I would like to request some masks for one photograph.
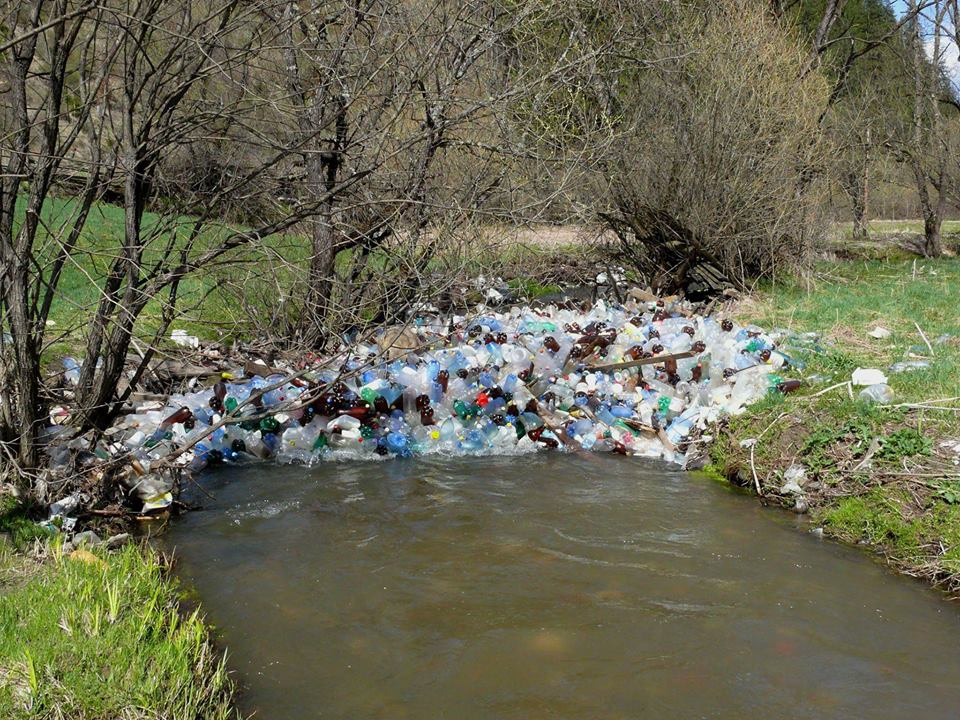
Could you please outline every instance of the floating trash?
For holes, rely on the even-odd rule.
[[[732,320],[690,315],[683,306],[630,300],[624,305],[599,302],[584,309],[515,307],[503,312],[486,311],[475,317],[420,317],[401,333],[391,328],[370,341],[353,344],[336,358],[336,368],[261,376],[243,377],[240,371],[200,392],[171,396],[164,406],[125,416],[111,437],[134,456],[142,472],[150,472],[151,464],[168,464],[176,453],[176,464],[197,471],[214,464],[268,460],[309,463],[322,459],[405,457],[428,454],[471,455],[513,454],[548,449],[621,453],[681,462],[690,437],[722,414],[736,414],[771,391],[791,392],[799,383],[776,374],[790,362],[759,327],[738,327]]]

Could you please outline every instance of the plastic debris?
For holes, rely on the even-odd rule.
[[[67,383],[74,386],[78,384],[80,376],[81,365],[77,360],[71,357],[67,357],[63,359],[64,373],[64,378]]]
[[[856,386],[868,386],[887,383],[887,378],[881,370],[872,368],[864,369],[859,367],[852,373],[852,383]]]
[[[102,540],[94,531],[89,530],[75,534],[71,542],[76,549],[84,546],[91,547],[95,547],[102,544]]]
[[[177,461],[194,472],[215,464],[268,460],[309,463],[322,459],[356,459],[437,454],[460,455],[510,454],[556,449],[615,452],[684,462],[685,442],[723,414],[736,414],[771,392],[790,392],[797,384],[778,374],[792,362],[759,327],[739,327],[729,319],[695,316],[678,304],[630,299],[625,306],[599,301],[591,307],[515,307],[497,313],[483,308],[477,317],[420,316],[404,329],[390,328],[374,340],[345,347],[333,370],[318,370],[290,380],[279,374],[244,376],[242,371],[197,393],[171,396],[162,409],[146,409],[126,417],[111,435],[133,454],[146,474],[132,473],[128,482],[149,509],[168,506],[170,486],[151,486],[149,465],[172,451],[190,445]],[[219,424],[227,413],[232,422]]]
[[[783,495],[800,495],[804,492],[802,487],[806,480],[806,470],[802,465],[796,464],[792,464],[784,473],[784,478],[785,482],[781,487],[779,492]]]
[[[65,497],[51,504],[49,509],[51,517],[60,516],[71,516],[81,503],[81,497],[77,494],[73,494]]]
[[[860,391],[859,396],[861,400],[885,405],[891,403],[894,398],[894,394],[890,386],[884,383],[878,383],[867,387]]]
[[[806,469],[803,465],[797,464],[793,464],[784,471],[784,477],[785,481],[795,483],[802,486],[806,480]]]
[[[169,508],[173,501],[173,496],[169,491],[146,499],[143,504],[142,511],[144,513],[148,513],[154,511]]]
[[[170,339],[175,344],[182,347],[187,347],[195,349],[199,348],[199,337],[190,335],[184,330],[180,329],[176,329],[171,332]]]
[[[877,326],[872,330],[868,332],[869,336],[876,339],[887,339],[892,336],[892,332],[889,330],[880,326]]]
[[[931,363],[926,360],[907,360],[894,363],[888,368],[891,373],[911,372],[917,370],[925,369],[930,367]]]

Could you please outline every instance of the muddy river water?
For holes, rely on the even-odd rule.
[[[658,463],[620,458],[542,454],[524,457],[328,463],[315,468],[263,466],[213,473],[202,481],[216,499],[203,498],[205,509],[177,522],[163,541],[177,550],[180,573],[197,591],[244,686],[243,709],[267,720],[311,718],[523,719],[820,718],[960,718],[960,609],[914,581],[895,576],[861,552],[818,539],[790,515],[768,509],[711,481]]]

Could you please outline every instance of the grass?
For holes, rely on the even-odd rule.
[[[124,211],[122,207],[98,202],[93,206],[71,260],[65,265],[51,313],[51,335],[62,335],[53,352],[74,350],[80,343],[80,338],[100,297],[100,288],[122,241],[124,224]],[[217,339],[231,335],[242,322],[244,311],[237,291],[246,285],[249,275],[257,275],[264,253],[278,255],[297,263],[307,257],[307,249],[300,239],[289,235],[276,235],[234,256],[234,266],[219,265],[191,274],[181,283],[178,293],[178,306],[182,312],[175,325],[207,339]],[[161,258],[163,244],[173,237],[175,246],[181,246],[192,226],[192,218],[163,216],[147,211],[143,219],[144,235],[159,230],[145,252],[144,265],[146,269]],[[54,197],[45,202],[41,226],[49,231],[40,231],[38,242],[42,258],[51,258],[57,247],[53,239],[61,227],[68,226],[78,206],[75,199]],[[164,303],[168,298],[164,295],[151,301],[142,314],[137,333],[149,339],[159,325]],[[197,251],[212,247],[230,228],[212,223],[196,240]],[[22,203],[18,208],[18,220],[24,210]]]
[[[22,555],[0,554],[0,599],[0,717],[11,720],[57,718],[77,720],[169,718],[216,720],[238,717],[232,705],[234,688],[223,663],[211,646],[207,627],[197,612],[184,616],[179,607],[180,590],[152,552],[131,545],[114,554],[80,551],[66,558],[54,547],[48,560],[27,570],[28,561]]]
[[[815,521],[836,538],[873,546],[900,569],[929,579],[955,592],[960,591],[960,472],[942,441],[960,436],[960,400],[919,408],[903,407],[960,396],[960,260],[947,258],[936,261],[849,261],[822,265],[814,282],[792,281],[762,288],[737,308],[739,320],[791,331],[781,346],[803,366],[791,373],[808,381],[801,391],[786,397],[773,395],[730,422],[710,451],[714,470],[739,483],[751,485],[755,468],[765,494],[777,498],[785,469],[794,463],[804,465],[809,479],[805,489]],[[848,379],[856,367],[873,367],[886,371],[896,399],[887,407],[851,399],[845,386],[814,396],[820,391]],[[894,374],[887,369],[895,362],[920,359],[930,362],[928,368]],[[760,436],[766,430],[754,448],[753,467],[741,440]],[[888,339],[874,339],[867,333],[877,325],[892,331]],[[809,331],[817,334],[817,340],[801,336]],[[927,348],[921,329],[933,348]]]
[[[308,238],[292,233],[271,236],[231,253],[223,262],[188,275],[178,289],[178,315],[172,326],[207,340],[247,339],[264,328],[257,323],[275,316],[282,307],[295,314],[298,299],[306,293],[303,287],[310,251]],[[104,280],[121,243],[124,230],[124,208],[99,202],[93,206],[70,261],[65,265],[50,316],[48,359],[79,351],[83,344],[85,330],[99,299]],[[489,276],[503,274],[513,287],[531,299],[557,291],[561,278],[575,283],[581,277],[570,277],[569,265],[560,260],[583,258],[582,248],[560,245],[545,247],[517,245],[474,247],[466,258],[434,258],[435,269],[441,271],[445,263],[462,264],[466,274]],[[143,220],[144,236],[157,232],[145,251],[144,268],[148,268],[162,257],[162,247],[170,240],[174,248],[182,246],[193,225],[193,219],[146,212]],[[51,260],[58,246],[55,240],[69,226],[78,207],[74,199],[52,197],[44,205],[38,243],[41,260]],[[151,300],[138,320],[136,336],[149,342],[160,325],[167,294]],[[241,228],[212,223],[197,237],[194,254],[215,245],[224,233]],[[353,259],[350,249],[337,255],[336,270],[342,276],[350,275]],[[375,269],[387,266],[387,255],[376,251],[364,260],[366,266]],[[16,221],[21,221],[25,208],[20,202]],[[478,302],[483,297],[478,293],[471,301]]]
[[[15,549],[22,549],[35,540],[46,536],[44,532],[30,516],[29,509],[20,503],[12,495],[0,495],[0,532],[8,536]]]

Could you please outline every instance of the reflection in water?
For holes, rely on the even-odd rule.
[[[176,524],[166,541],[177,548],[182,571],[196,587],[230,650],[231,663],[249,689],[244,701],[263,718],[577,718],[955,718],[960,716],[960,614],[928,590],[890,574],[856,551],[822,542],[789,526],[788,519],[704,480],[655,464],[610,457],[541,456],[520,458],[397,461],[223,471],[205,481],[218,500]]]

